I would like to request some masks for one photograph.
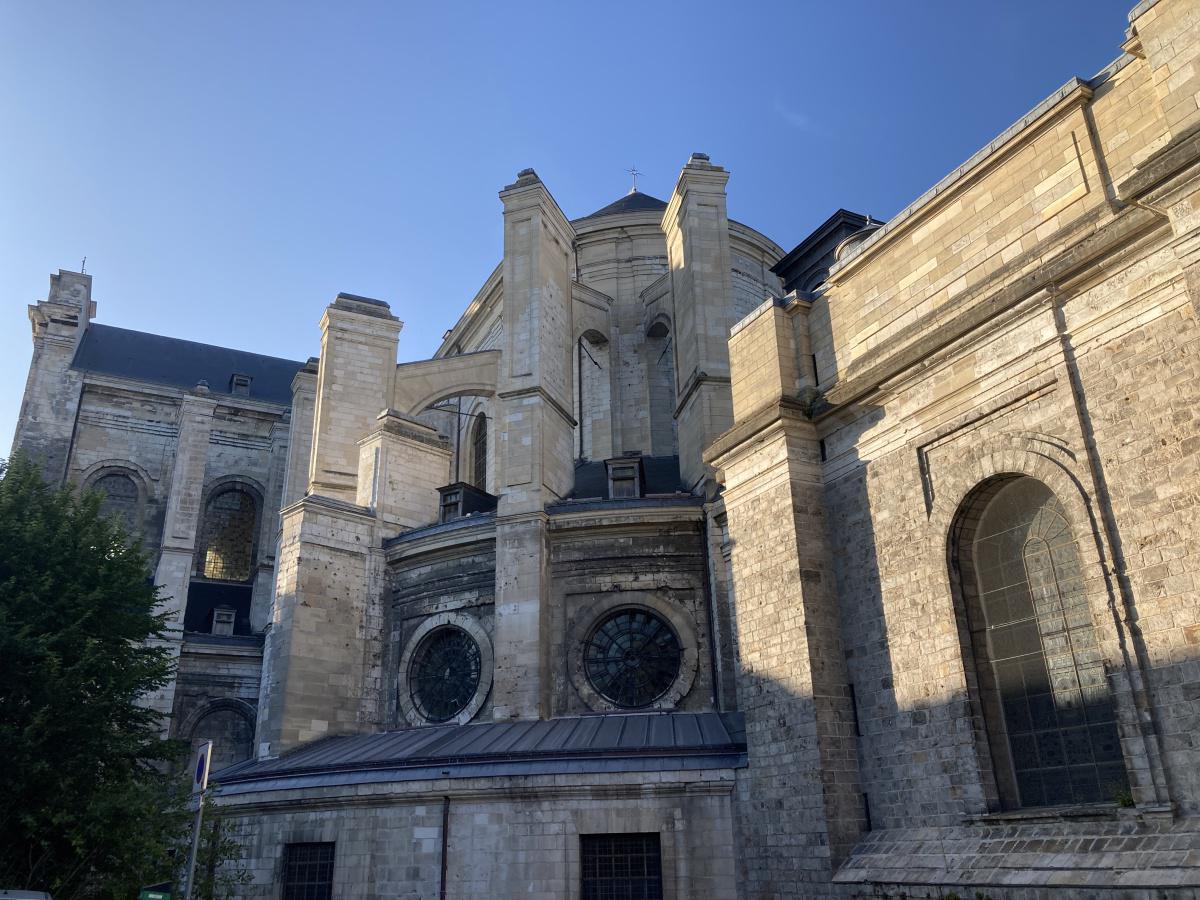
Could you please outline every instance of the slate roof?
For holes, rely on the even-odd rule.
[[[249,398],[285,406],[291,405],[291,382],[304,363],[105,325],[90,324],[75,354],[72,369],[190,390],[201,380],[206,380],[212,394],[230,395],[230,379],[235,374],[250,375]]]
[[[643,494],[670,494],[687,491],[681,480],[678,455],[668,456],[644,456],[640,458],[644,480]],[[574,499],[608,498],[608,479],[606,462],[602,460],[589,460],[576,463],[574,471],[574,486],[568,497]]]
[[[633,191],[612,203],[583,218],[588,219],[624,213],[651,211],[662,211],[666,209],[668,203],[638,191]]]
[[[272,759],[239,763],[213,775],[222,786],[332,774],[383,770],[394,780],[440,777],[597,771],[597,762],[606,771],[744,766],[746,746],[743,717],[739,714],[658,712],[575,716],[545,720],[420,727],[368,735],[335,736],[317,740]]]

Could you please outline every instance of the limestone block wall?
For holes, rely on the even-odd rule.
[[[368,731],[381,725],[383,670],[383,558],[372,538],[375,521],[366,509],[311,495],[284,511],[276,591],[265,645],[256,739],[257,755],[276,754],[289,747],[331,733]]]
[[[443,540],[431,538],[426,546],[416,546],[417,538],[390,544],[388,572],[390,586],[386,691],[387,720],[392,728],[413,725],[403,713],[398,700],[400,692],[408,691],[407,673],[400,668],[401,661],[416,639],[416,631],[430,619],[449,613],[470,617],[490,639],[495,634],[495,545],[494,526],[488,521],[457,529]],[[492,699],[490,691],[474,716],[474,721],[490,721],[492,717]]]
[[[445,894],[446,898],[579,898],[581,882],[579,835],[597,833],[656,833],[660,836],[664,898],[731,897],[736,895],[729,769],[688,772],[530,776],[522,778],[462,779],[359,786],[351,797],[345,788],[316,788],[303,792],[265,792],[220,798],[225,825],[244,848],[252,880],[238,895],[249,898],[279,898],[284,846],[292,842],[335,842],[334,896],[348,899],[378,897],[419,898],[440,896],[444,804],[448,798]]]
[[[613,709],[589,687],[582,666],[583,646],[594,628],[607,613],[624,606],[647,608],[665,619],[675,631],[685,654],[678,681],[654,707],[695,711],[717,709],[714,699],[713,651],[708,604],[702,510],[696,505],[659,508],[651,507],[556,513],[551,519],[551,573],[553,582],[550,654],[552,668],[553,715],[574,715]]]
[[[261,642],[258,638],[198,636],[184,642],[180,655],[172,715],[174,736],[195,742],[214,740],[213,771],[253,756],[253,741],[261,672],[262,652]]]
[[[85,486],[104,474],[118,471],[133,477],[141,492],[138,519],[141,538],[146,549],[153,554],[160,544],[169,495],[175,444],[178,432],[179,398],[92,378],[82,390],[78,423],[70,452],[68,479]]]

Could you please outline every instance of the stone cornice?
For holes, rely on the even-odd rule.
[[[801,425],[810,430],[815,438],[815,428],[809,416],[810,406],[791,397],[784,397],[759,409],[722,434],[704,451],[703,458],[704,462],[717,468],[724,468],[738,452],[753,443],[765,432],[777,424],[794,426]]]
[[[1135,173],[1117,186],[1118,199],[1128,203],[1136,203],[1152,192],[1163,187],[1177,175],[1200,164],[1200,125],[1172,140],[1141,164]]]
[[[410,782],[372,782],[390,786],[374,794],[362,794],[362,785],[356,782],[343,785],[322,785],[328,794],[316,795],[311,787],[283,787],[280,780],[272,782],[276,790],[247,792],[241,795],[230,792],[242,785],[229,785],[214,791],[213,800],[232,814],[267,813],[289,811],[394,806],[397,802],[440,803],[447,795],[460,802],[485,801],[510,802],[549,801],[585,801],[602,799],[627,800],[700,796],[727,796],[733,792],[735,766],[725,766],[708,769],[684,770],[680,775],[695,774],[695,781],[646,781],[643,772],[613,774],[593,773],[581,775],[591,783],[575,785],[555,784],[562,775],[523,776],[501,775],[486,779],[498,783],[485,787],[467,787],[463,782],[484,780],[480,778],[444,778]],[[628,775],[628,780],[606,784],[595,782]],[[703,772],[729,773],[721,778],[706,777]],[[272,799],[261,799],[265,793],[273,795]],[[535,782],[544,778],[544,788]]]
[[[528,396],[539,396],[573,428],[578,424],[573,417],[542,385],[508,391],[497,392],[496,396],[501,399],[515,399]]]
[[[527,210],[537,210],[543,222],[559,241],[568,253],[572,252],[575,237],[575,233],[570,221],[565,215],[549,191],[533,169],[526,169],[520,172],[516,181],[502,189],[499,194],[504,206],[504,214],[506,218]]]
[[[674,410],[674,414],[677,418],[691,397],[702,385],[710,383],[724,385],[731,385],[731,378],[727,375],[710,375],[706,372],[692,372],[680,393],[680,398]]]

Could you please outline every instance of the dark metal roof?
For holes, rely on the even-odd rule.
[[[206,380],[212,394],[231,395],[231,379],[234,373],[251,377],[248,398],[286,406],[291,405],[291,381],[305,363],[104,325],[90,324],[85,332],[72,364],[73,369],[191,390],[201,380]]]
[[[477,778],[482,763],[497,767],[517,763],[533,763],[520,771],[591,771],[588,761],[614,761],[644,758],[676,761],[656,768],[693,768],[682,761],[689,757],[722,758],[724,766],[744,765],[745,733],[741,714],[661,712],[591,715],[527,721],[419,727],[377,734],[327,737],[302,746],[273,759],[241,762],[213,776],[223,785],[266,781],[310,775],[385,770],[400,780],[408,769],[427,777],[430,769],[444,777],[460,766]],[[567,768],[548,765],[566,762]]]
[[[644,481],[643,494],[670,494],[687,491],[681,480],[678,456],[640,456]],[[573,499],[596,498],[607,498],[609,489],[606,463],[602,460],[593,461],[589,460],[575,463],[573,488],[568,497]],[[640,458],[631,456],[632,461]]]
[[[633,191],[618,200],[583,218],[588,219],[624,213],[651,211],[662,211],[666,209],[667,203],[638,191]]]
[[[835,261],[834,250],[842,240],[864,228],[873,220],[869,217],[840,208],[770,269],[783,280],[785,290],[812,290],[819,281],[823,281]]]

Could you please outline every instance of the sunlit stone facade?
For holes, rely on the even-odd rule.
[[[60,272],[46,301],[31,308],[36,349],[16,444],[42,459],[50,476],[96,486],[149,545],[174,618],[179,677],[158,703],[179,736],[216,739],[223,769],[215,799],[245,850],[246,896],[423,897],[802,897],[825,896],[1155,897],[1200,889],[1200,612],[1196,580],[1200,374],[1200,18],[1188,0],[1160,0],[1135,7],[1121,57],[1092,80],[1071,80],[887,224],[842,209],[789,253],[726,214],[726,170],[693,153],[666,202],[635,192],[588,216],[570,219],[532,169],[499,192],[505,254],[431,359],[400,364],[403,305],[340,293],[319,322],[320,355],[304,364],[174,344],[168,368],[148,363],[161,338],[94,325],[88,276]]]

